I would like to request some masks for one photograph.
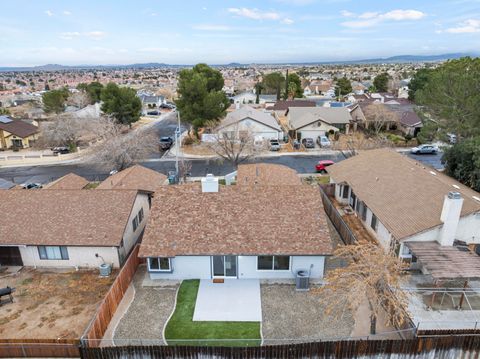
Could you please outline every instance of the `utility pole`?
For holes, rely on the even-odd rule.
[[[179,177],[179,155],[180,147],[181,147],[179,143],[180,141],[180,133],[181,129],[180,124],[180,114],[178,110],[177,111],[177,116],[178,122],[177,127],[175,131],[175,143],[176,151],[175,161],[176,177],[177,181]]]
[[[288,80],[289,75],[289,71],[287,68],[286,73],[285,89],[285,93],[284,100],[288,100],[289,92],[288,94],[289,88],[288,90],[289,84],[289,78]]]

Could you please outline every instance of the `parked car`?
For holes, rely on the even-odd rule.
[[[151,111],[147,112],[147,115],[156,116],[160,114],[159,111],[158,111],[154,110],[156,111]]]
[[[450,144],[454,144],[457,143],[457,136],[455,134],[451,133],[447,133],[447,139]]]
[[[434,145],[426,144],[424,144],[417,147],[413,147],[411,150],[411,153],[414,154],[435,154],[438,152],[438,148]]]
[[[70,152],[69,148],[64,146],[59,146],[61,147],[54,147],[52,150],[53,153],[56,154],[66,154]]]
[[[328,137],[324,136],[318,136],[317,140],[317,144],[321,147],[329,147],[331,146],[331,142],[329,141]]]
[[[322,173],[326,173],[327,171],[327,167],[328,167],[334,164],[336,162],[329,160],[320,160],[315,167],[316,171],[317,172]]]
[[[170,149],[173,144],[173,139],[170,137],[161,137],[159,143],[160,149],[164,151]]]
[[[31,182],[33,183],[27,183],[21,184],[21,187],[24,189],[41,189],[43,186],[39,183],[35,183]]]
[[[313,139],[311,138],[305,138],[303,139],[302,140],[302,144],[303,144],[305,148],[315,148],[315,143]]]
[[[279,141],[274,139],[271,139],[269,142],[269,147],[270,151],[279,151],[281,148]]]

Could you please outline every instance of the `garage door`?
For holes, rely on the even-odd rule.
[[[305,131],[301,131],[301,139],[306,138],[312,138],[315,142],[318,137],[318,136],[325,135],[325,131],[315,130],[307,130]]]
[[[3,266],[23,266],[23,262],[21,256],[20,251],[18,247],[0,247],[0,265]]]

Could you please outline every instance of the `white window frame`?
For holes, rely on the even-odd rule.
[[[291,256],[283,255],[260,255],[263,256],[269,256],[273,257],[272,260],[272,269],[259,269],[258,266],[259,255],[257,255],[256,258],[256,271],[259,272],[291,272],[292,258]],[[289,259],[289,268],[287,269],[274,269],[275,261],[275,257],[288,257]]]
[[[171,258],[167,257],[148,257],[147,260],[148,271],[151,272],[157,273],[158,272],[169,273],[173,272]],[[158,258],[160,261],[160,258],[164,258],[168,259],[169,269],[152,269],[151,266],[151,259],[153,258]]]

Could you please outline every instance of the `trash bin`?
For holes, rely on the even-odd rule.
[[[168,174],[168,178],[169,184],[175,184],[177,182],[176,179],[176,175],[175,171],[169,171]]]
[[[302,269],[296,271],[296,278],[295,276],[296,284],[296,290],[299,291],[308,291],[309,289],[309,279],[310,275],[308,270],[304,269]]]

